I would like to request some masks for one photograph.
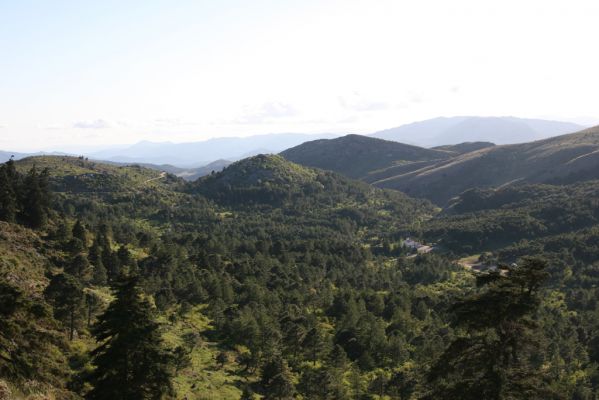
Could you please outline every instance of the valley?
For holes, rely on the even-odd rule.
[[[538,142],[503,146],[475,143],[427,149],[357,135],[306,143],[277,155],[251,156],[191,182],[155,169],[90,161],[83,157],[39,156],[5,163],[0,170],[0,294],[4,324],[0,332],[0,387],[19,400],[41,395],[57,398],[94,398],[102,390],[125,384],[117,377],[108,387],[98,371],[113,368],[101,358],[119,360],[116,354],[98,352],[105,340],[116,340],[117,336],[101,336],[100,324],[108,324],[111,309],[124,300],[122,286],[140,295],[129,300],[154,339],[143,344],[148,355],[156,354],[156,377],[148,382],[161,382],[165,398],[188,399],[274,398],[418,399],[443,398],[470,389],[464,370],[451,370],[448,361],[468,366],[498,362],[503,357],[480,352],[476,357],[455,347],[461,342],[475,347],[482,336],[502,349],[508,348],[494,334],[506,322],[480,319],[488,311],[520,327],[516,338],[548,338],[522,343],[520,361],[502,372],[515,375],[503,384],[554,398],[582,398],[597,392],[597,278],[599,206],[593,154],[599,138],[597,128]],[[494,378],[479,371],[475,385],[492,385]],[[467,335],[460,323],[475,324]],[[535,288],[521,293],[518,282]],[[497,296],[481,310],[485,296]],[[458,307],[473,307],[472,316]],[[514,308],[496,310],[502,303]]]

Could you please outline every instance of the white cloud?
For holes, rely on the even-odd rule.
[[[82,129],[107,129],[111,127],[111,123],[110,125],[106,120],[100,119],[95,119],[97,120],[87,121],[78,121],[73,124],[73,128]]]
[[[338,99],[339,103],[344,109],[357,112],[378,111],[386,110],[390,108],[390,104],[388,102],[380,100],[372,99],[366,97],[357,92],[353,92],[350,96],[339,96]]]
[[[258,124],[271,122],[274,120],[289,118],[294,117],[299,115],[298,110],[290,104],[282,102],[266,102],[257,107],[246,107],[244,114],[240,117],[235,119],[233,123],[242,124]]]
[[[190,127],[199,125],[195,122],[189,121],[179,118],[158,118],[154,119],[153,123],[156,127],[163,128],[173,128]]]

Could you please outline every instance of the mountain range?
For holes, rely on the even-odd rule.
[[[553,136],[575,132],[586,127],[574,123],[538,119],[528,119],[512,117],[493,117],[457,116],[455,117],[441,117],[412,123],[376,132],[369,135],[378,138],[412,144],[424,147],[431,147],[473,141],[486,141],[498,144],[507,144],[527,142],[547,138]]]
[[[359,178],[380,187],[400,190],[414,197],[426,198],[440,205],[446,204],[451,198],[472,187],[491,188],[522,183],[541,183],[564,184],[599,178],[599,126],[571,134],[526,143],[506,145],[493,145],[489,143],[468,143],[431,149],[421,148],[364,136],[350,135],[338,139],[312,141],[282,152],[281,155],[294,162],[304,165],[332,170],[353,178]]]
[[[329,139],[341,136],[341,134],[319,134],[281,133],[240,137],[226,137],[194,142],[181,143],[144,141],[128,146],[114,146],[100,150],[80,150],[79,153],[91,159],[130,164],[145,164],[150,167],[158,166],[168,172],[173,172],[173,167],[183,169],[180,176],[193,177],[203,174],[192,170],[219,160],[227,160],[234,161],[261,153],[277,153],[305,142],[320,139]],[[433,119],[417,122],[369,134],[367,136],[429,148],[442,147],[438,150],[447,150],[446,146],[452,146],[466,142],[489,142],[497,144],[507,144],[527,142],[582,130],[583,126],[567,122],[507,117],[441,117]],[[77,155],[73,151],[29,153],[0,152],[0,161],[6,161],[13,154],[16,160],[28,156],[50,154],[63,155],[68,154]],[[463,152],[473,147],[452,150]]]
[[[527,320],[546,347],[527,356],[543,355],[547,380],[561,391],[554,398],[592,398],[571,396],[580,387],[593,394],[599,393],[593,380],[577,379],[564,386],[561,376],[582,376],[581,367],[597,377],[597,362],[587,363],[599,342],[597,316],[599,229],[598,177],[599,127],[549,139],[514,145],[471,142],[428,149],[360,135],[308,142],[279,154],[248,157],[192,182],[139,165],[95,162],[82,157],[53,156],[31,157],[3,166],[0,211],[0,295],[3,304],[0,331],[7,357],[0,357],[0,389],[20,399],[32,398],[20,388],[32,387],[46,398],[82,398],[102,384],[88,378],[90,371],[111,370],[122,361],[121,353],[110,356],[118,362],[97,364],[95,355],[107,342],[97,327],[118,311],[114,332],[129,334],[124,350],[140,342],[129,333],[132,318],[155,331],[144,347],[161,355],[173,354],[182,359],[172,370],[176,398],[203,399],[207,394],[216,399],[254,398],[254,390],[267,399],[273,391],[269,376],[284,376],[286,388],[306,398],[321,398],[320,382],[349,394],[357,381],[360,388],[374,388],[391,400],[401,388],[409,400],[416,383],[429,391],[428,367],[455,356],[454,349],[463,346],[463,326],[451,324],[454,304],[477,304],[469,313],[480,319],[484,337],[490,337],[488,317],[532,303],[544,305],[536,319]],[[551,285],[536,298],[512,296],[529,291],[540,275],[549,277]],[[397,365],[411,365],[397,387],[378,378],[401,373]],[[280,364],[261,359],[274,348],[280,348]],[[145,366],[146,351],[127,352],[141,360],[130,364]],[[479,339],[465,350],[469,354],[480,352]],[[124,286],[126,273],[135,275],[135,286]],[[431,352],[432,343],[443,343],[444,337],[454,341]],[[283,156],[316,165],[318,169],[286,160]],[[146,301],[147,314],[136,302]]]
[[[91,158],[102,160],[130,163],[168,164],[184,168],[194,168],[202,166],[220,159],[231,160],[236,160],[263,153],[277,153],[287,148],[295,146],[309,140],[336,137],[332,134],[322,134],[316,135],[288,133],[259,135],[247,137],[230,137],[216,138],[203,141],[182,143],[143,141],[126,148],[111,149],[95,152],[87,155]]]

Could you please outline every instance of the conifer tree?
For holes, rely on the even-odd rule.
[[[96,367],[88,381],[94,388],[86,395],[86,399],[116,400],[159,399],[165,394],[171,392],[172,356],[163,346],[158,324],[154,319],[153,311],[149,302],[142,296],[137,276],[120,276],[112,282],[115,299],[98,319],[93,328],[93,333],[99,345],[92,353],[92,364]]]
[[[265,399],[282,400],[294,398],[295,390],[292,374],[285,360],[279,356],[276,356],[264,366],[261,377],[261,384],[264,389]]]
[[[93,271],[92,278],[91,282],[95,285],[100,286],[105,286],[108,280],[107,277],[107,273],[106,269],[103,264],[101,258],[96,261],[96,262],[93,266]]]
[[[428,400],[460,399],[469,400],[487,399],[492,400],[552,398],[552,393],[547,388],[539,372],[539,366],[532,363],[531,359],[538,349],[538,330],[534,315],[540,303],[539,288],[547,276],[545,262],[539,259],[529,258],[519,267],[511,268],[506,275],[497,272],[479,278],[480,291],[465,298],[453,305],[452,310],[455,316],[454,327],[465,332],[452,342],[432,368],[428,377],[433,389],[422,398]]]
[[[18,211],[17,204],[17,195],[16,193],[17,187],[15,179],[11,174],[9,164],[12,160],[0,166],[0,220],[10,222],[14,222]]]
[[[129,251],[126,246],[122,245],[121,245],[117,251],[117,254],[119,262],[121,266],[129,266],[131,265],[133,260]]]
[[[86,237],[86,230],[81,221],[78,219],[74,225],[72,229],[72,237],[75,238],[79,239],[81,242],[85,244],[87,240]]]
[[[55,318],[63,323],[67,327],[69,334],[69,339],[73,341],[74,332],[81,321],[84,293],[83,288],[77,279],[69,274],[57,274],[52,277],[44,293],[46,298],[53,306]]]
[[[79,253],[70,260],[69,264],[65,267],[65,271],[79,279],[80,282],[89,282],[91,279],[91,267],[89,262],[87,258],[84,253]]]
[[[48,215],[49,192],[47,180],[48,178],[48,173],[46,168],[40,175],[34,165],[28,173],[23,183],[22,198],[22,212],[23,218],[26,224],[33,228],[40,228],[46,225]]]
[[[36,380],[58,385],[66,379],[65,372],[68,368],[61,350],[65,349],[62,336],[57,330],[57,322],[52,318],[50,308],[46,302],[36,298],[0,278],[0,376],[4,379],[8,378],[14,382],[22,382]]]
[[[113,252],[110,247],[103,247],[101,256],[103,264],[107,272],[109,280],[117,279],[121,273],[121,266],[120,261],[118,257],[117,252]]]

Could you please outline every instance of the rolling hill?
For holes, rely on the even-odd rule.
[[[438,204],[444,204],[452,197],[470,188],[498,187],[518,183],[541,183],[564,184],[599,178],[599,126],[575,133],[529,143],[489,147],[467,153],[429,165],[425,165],[419,169],[398,174],[392,177],[385,178],[374,182],[376,186],[400,190],[413,196],[426,198]]]
[[[349,135],[338,138],[310,141],[284,151],[280,154],[285,158],[293,162],[303,165],[337,172],[352,178],[365,178],[374,171],[382,170],[400,165],[404,166],[414,163],[446,159],[451,156],[450,152],[429,149],[358,135]]]
[[[178,182],[177,178],[164,172],[136,165],[118,165],[87,160],[81,157],[61,156],[37,156],[21,159],[16,163],[17,169],[24,173],[35,165],[38,170],[48,168],[50,175],[50,183],[52,190],[60,192],[115,193],[120,193],[141,191],[150,188],[163,188]]]
[[[353,180],[336,173],[302,166],[289,161],[278,155],[258,155],[232,164],[220,172],[203,177],[191,184],[192,192],[200,194],[219,203],[238,208],[245,208],[257,205],[300,211],[307,214],[326,212],[349,212],[354,213],[378,211],[378,216],[373,215],[372,219],[388,220],[386,213],[392,211],[393,218],[399,218],[405,221],[413,221],[419,217],[432,214],[434,210],[428,202],[409,198],[402,193],[375,188],[362,182]]]

